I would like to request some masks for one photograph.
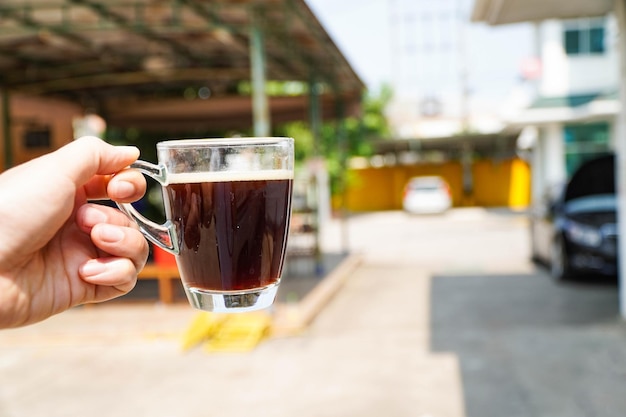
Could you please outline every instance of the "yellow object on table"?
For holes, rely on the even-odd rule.
[[[221,323],[219,327],[212,337],[207,342],[205,346],[206,351],[211,352],[246,352],[251,350],[259,344],[262,339],[268,335],[271,325],[271,318],[269,314],[262,312],[256,312],[252,313],[233,314]]]
[[[211,338],[216,333],[222,322],[226,319],[226,315],[206,312],[199,312],[194,318],[189,326],[183,335],[182,342],[182,349],[186,351]]]

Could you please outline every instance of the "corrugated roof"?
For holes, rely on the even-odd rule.
[[[181,98],[185,89],[208,87],[213,98],[232,95],[241,81],[250,80],[250,37],[254,26],[262,31],[266,56],[266,80],[307,82],[314,78],[324,83],[333,93],[358,97],[364,88],[364,84],[303,0],[174,0],[3,0],[0,4],[0,85],[10,90],[38,95],[55,96],[105,107],[109,101],[129,97],[150,100]]]
[[[615,0],[475,0],[472,12],[471,20],[475,22],[484,22],[491,25],[496,25],[552,19],[567,19],[583,17],[606,15],[614,10]]]

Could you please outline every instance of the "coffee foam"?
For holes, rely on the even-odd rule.
[[[284,180],[293,179],[294,175],[292,170],[263,170],[259,171],[225,171],[203,172],[181,173],[167,174],[167,184],[193,183],[210,182],[246,181],[279,180]]]

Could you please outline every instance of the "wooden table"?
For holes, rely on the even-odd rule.
[[[138,275],[138,279],[144,280],[145,279],[156,279],[158,282],[159,299],[162,303],[169,304],[174,303],[174,285],[179,285],[175,281],[180,279],[180,275],[176,266],[160,265],[153,263],[148,263]]]

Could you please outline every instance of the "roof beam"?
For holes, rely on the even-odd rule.
[[[45,29],[86,49],[93,49],[91,43],[83,37],[78,35],[74,32],[67,29],[62,26],[43,25],[32,17],[33,6],[30,7],[23,7],[19,9],[8,7],[0,7],[0,16],[9,18],[19,23],[23,26],[36,30]],[[21,9],[21,13],[17,11]]]
[[[249,41],[241,29],[234,25],[225,23],[221,21],[214,11],[210,9],[211,5],[207,5],[201,4],[192,0],[179,0],[179,2],[189,8],[195,13],[206,21],[210,25],[226,31],[228,38],[229,47],[233,47],[247,55],[250,53],[249,46]],[[266,50],[266,54],[273,59],[267,62],[278,61],[285,69],[274,65],[271,69],[280,76],[285,79],[290,79],[290,73],[293,68],[293,62],[287,61],[287,62],[271,52],[271,50]],[[267,32],[264,27],[264,32],[267,36]]]
[[[114,12],[107,7],[104,3],[95,2],[87,0],[68,0],[72,3],[87,6],[103,18],[114,23],[119,27],[149,40],[163,44],[170,48],[171,51],[189,61],[205,60],[193,55],[187,48],[172,40],[159,34],[148,26],[140,24],[135,24],[124,16]],[[135,14],[140,6],[135,6]],[[140,21],[138,16],[134,16],[138,19],[135,21]]]
[[[0,16],[11,19],[36,34],[41,39],[45,39],[47,34],[53,34],[79,47],[86,55],[83,59],[90,61],[97,61],[98,65],[85,65],[82,60],[80,65],[73,64],[65,65],[58,65],[59,59],[35,57],[29,54],[19,52],[19,48],[9,46],[0,48],[0,54],[16,59],[28,67],[42,68],[42,72],[45,72],[46,76],[41,78],[49,77],[54,73],[60,73],[67,77],[67,73],[83,76],[86,69],[96,70],[100,72],[107,69],[102,66],[107,62],[100,57],[102,52],[91,42],[87,38],[77,35],[72,25],[43,23],[32,17],[33,7],[22,6],[18,8],[14,7],[0,7]],[[6,71],[0,76],[5,83],[11,83],[17,79],[24,80],[24,68],[19,68],[14,71]],[[126,66],[136,67],[138,63],[134,61],[132,56],[125,56],[124,61]],[[56,5],[57,9],[61,6]]]
[[[109,87],[129,85],[135,85],[151,83],[185,81],[205,81],[211,79],[238,79],[250,77],[248,69],[241,69],[237,70],[233,69],[188,68],[186,69],[180,68],[178,69],[169,69],[162,72],[146,71],[138,71],[122,73],[104,73],[30,83],[26,85],[21,86],[20,90],[31,94],[50,93],[58,91],[78,90],[87,89],[96,85],[100,87],[105,86]]]

